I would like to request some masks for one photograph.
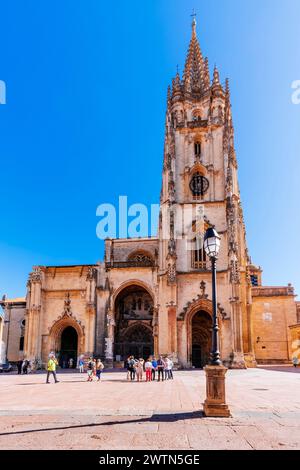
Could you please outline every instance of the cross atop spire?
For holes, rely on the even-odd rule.
[[[197,23],[196,18],[197,15],[194,8],[193,9],[193,13],[191,15],[192,19],[193,17],[192,24],[192,28],[193,32],[197,33],[196,32],[196,27]]]
[[[204,60],[199,43],[197,38],[196,31],[196,14],[194,9],[191,16],[193,17],[192,26],[192,35],[190,43],[186,60],[183,78],[185,90],[186,92],[199,93],[201,94],[209,88],[210,84],[208,62]]]

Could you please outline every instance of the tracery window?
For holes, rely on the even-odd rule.
[[[133,254],[129,256],[128,261],[133,263],[136,264],[140,264],[144,266],[153,266],[154,262],[152,257],[146,253],[142,252],[138,253],[133,253]]]

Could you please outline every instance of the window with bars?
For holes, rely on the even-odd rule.
[[[199,239],[197,237],[193,240],[192,261],[192,268],[197,269],[206,269],[207,267],[207,260],[205,251]]]
[[[194,149],[195,157],[200,157],[201,155],[201,143],[198,141],[194,143]]]

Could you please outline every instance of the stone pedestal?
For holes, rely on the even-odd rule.
[[[228,369],[223,366],[205,366],[206,380],[206,399],[204,403],[204,413],[206,417],[230,417],[230,411],[225,401],[225,376]]]

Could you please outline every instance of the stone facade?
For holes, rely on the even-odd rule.
[[[105,261],[91,266],[73,266],[35,267],[29,278],[26,309],[25,351],[28,358],[45,361],[50,351],[55,350],[65,362],[72,356],[95,354],[101,356],[108,365],[119,365],[129,353],[145,357],[151,354],[169,354],[180,367],[203,367],[209,360],[212,323],[212,290],[210,265],[203,250],[203,235],[207,227],[215,226],[221,237],[221,249],[217,264],[218,310],[221,355],[225,365],[234,368],[255,367],[258,362],[289,361],[292,355],[290,326],[298,323],[293,287],[262,287],[262,270],[251,263],[247,247],[245,227],[238,180],[229,84],[222,85],[216,67],[211,81],[207,59],[203,57],[196,34],[196,23],[194,19],[183,78],[177,73],[168,92],[158,238],[105,240]]]
[[[26,298],[7,299],[5,295],[0,303],[2,310],[2,315],[0,315],[0,364],[6,362],[6,360],[12,363],[16,362],[19,360],[23,359],[24,353],[25,322],[26,302]]]

